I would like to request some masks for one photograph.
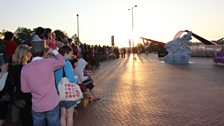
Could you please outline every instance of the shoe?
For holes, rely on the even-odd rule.
[[[101,98],[97,97],[93,99],[92,100],[92,101],[96,101],[101,100]]]

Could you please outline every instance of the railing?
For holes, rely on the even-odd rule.
[[[224,45],[194,45],[190,46],[192,51],[191,56],[207,57],[213,57],[215,52],[222,51],[224,51]]]

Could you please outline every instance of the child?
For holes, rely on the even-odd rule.
[[[59,48],[59,52],[63,57],[64,55],[64,59],[66,63],[66,65],[62,68],[60,69],[55,72],[56,86],[57,88],[60,81],[63,77],[63,73],[68,78],[69,82],[74,83],[78,82],[77,81],[77,79],[74,74],[73,71],[72,65],[69,60],[71,60],[73,55],[73,53],[72,48],[67,45],[65,45]],[[73,126],[73,119],[74,109],[76,106],[78,101],[60,101],[61,119],[60,118],[61,124],[61,126]]]

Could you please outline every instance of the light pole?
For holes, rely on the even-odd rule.
[[[128,9],[129,10],[133,11],[132,12],[132,42],[133,50],[132,48],[134,54],[134,37],[133,39],[134,35],[133,37],[134,31],[134,17],[133,10],[136,6],[137,8],[137,5],[134,5],[134,6]]]
[[[77,15],[77,33],[79,39],[79,17],[78,19],[79,15],[77,13],[76,17]]]

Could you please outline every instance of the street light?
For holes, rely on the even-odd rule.
[[[133,11],[132,12],[132,38],[133,50],[133,54],[134,52],[134,41],[133,37],[134,29],[134,17],[133,10],[136,6],[137,8],[137,5],[134,5],[134,6],[128,9],[129,10]]]
[[[79,39],[79,18],[78,20],[79,15],[77,13],[76,17],[77,15],[77,33]]]

